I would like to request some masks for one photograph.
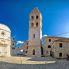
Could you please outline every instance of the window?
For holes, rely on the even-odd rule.
[[[12,49],[15,49],[15,47],[12,47]]]
[[[48,45],[48,48],[51,48],[51,45]]]
[[[16,45],[14,43],[11,45]]]
[[[31,16],[32,19],[34,19],[34,16]]]
[[[27,44],[28,46],[28,41]]]
[[[36,16],[36,19],[38,19],[38,16]]]
[[[31,23],[31,27],[35,26],[33,25],[35,24]]]
[[[25,48],[28,49],[28,46]]]
[[[27,51],[26,52],[27,54]]]
[[[35,34],[33,34],[33,38],[35,38]]]
[[[62,48],[62,43],[59,43],[59,47]]]
[[[62,57],[62,53],[59,53],[59,57]]]
[[[38,27],[38,21],[36,24],[36,27]]]
[[[33,55],[35,55],[35,49],[33,49]]]
[[[51,42],[51,39],[49,39],[49,42]]]
[[[4,30],[3,32],[2,30],[1,35],[4,36],[5,34]]]

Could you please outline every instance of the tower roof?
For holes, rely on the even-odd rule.
[[[32,13],[36,13],[40,14],[39,9],[36,7],[32,10],[31,15]]]

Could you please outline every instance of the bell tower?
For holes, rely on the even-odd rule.
[[[29,56],[41,56],[41,43],[40,39],[42,38],[42,18],[41,14],[38,9],[39,8],[34,8],[32,12],[30,13],[29,20],[29,40],[28,53]]]

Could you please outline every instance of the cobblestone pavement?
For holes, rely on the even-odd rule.
[[[1,62],[0,60],[0,69],[69,69],[69,61],[68,61],[64,59],[56,59],[56,63],[51,64],[53,63],[47,64],[14,64],[5,62]],[[44,59],[49,60],[48,58],[42,58],[43,61],[43,59],[46,60]],[[36,61],[38,59],[37,57]],[[40,57],[40,59],[41,59],[41,58]],[[39,61],[38,60],[38,62],[39,62]]]

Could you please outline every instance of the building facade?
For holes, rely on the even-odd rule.
[[[40,48],[41,44],[41,40],[40,40],[42,36],[42,18],[41,14],[38,9],[39,8],[34,8],[32,12],[31,11],[29,18],[30,16],[29,21],[29,38],[28,51],[27,55],[30,56],[41,56],[41,46]]]
[[[50,52],[52,48],[52,45],[55,40],[58,40],[62,38],[62,37],[49,36],[45,36],[44,39],[44,45],[43,50],[44,56],[50,56]]]
[[[10,55],[11,45],[11,30],[9,29],[10,28],[3,24],[0,24],[0,56],[10,56],[11,54]]]
[[[16,48],[17,42],[12,36],[11,41],[11,56],[13,56],[17,55]]]
[[[69,38],[62,38],[64,39],[56,40],[55,40],[52,46],[52,48],[51,53],[53,57],[58,58],[67,58],[67,55],[69,55],[68,51],[69,53]]]
[[[43,46],[44,51],[43,49],[44,56],[51,56],[55,58],[67,58],[67,55],[69,55],[68,53],[69,51],[69,38],[60,37],[50,36],[46,36],[48,37],[44,37],[44,48]]]
[[[27,56],[28,50],[28,43],[30,42],[26,41],[20,46],[19,50],[21,51],[22,55],[23,55]]]

